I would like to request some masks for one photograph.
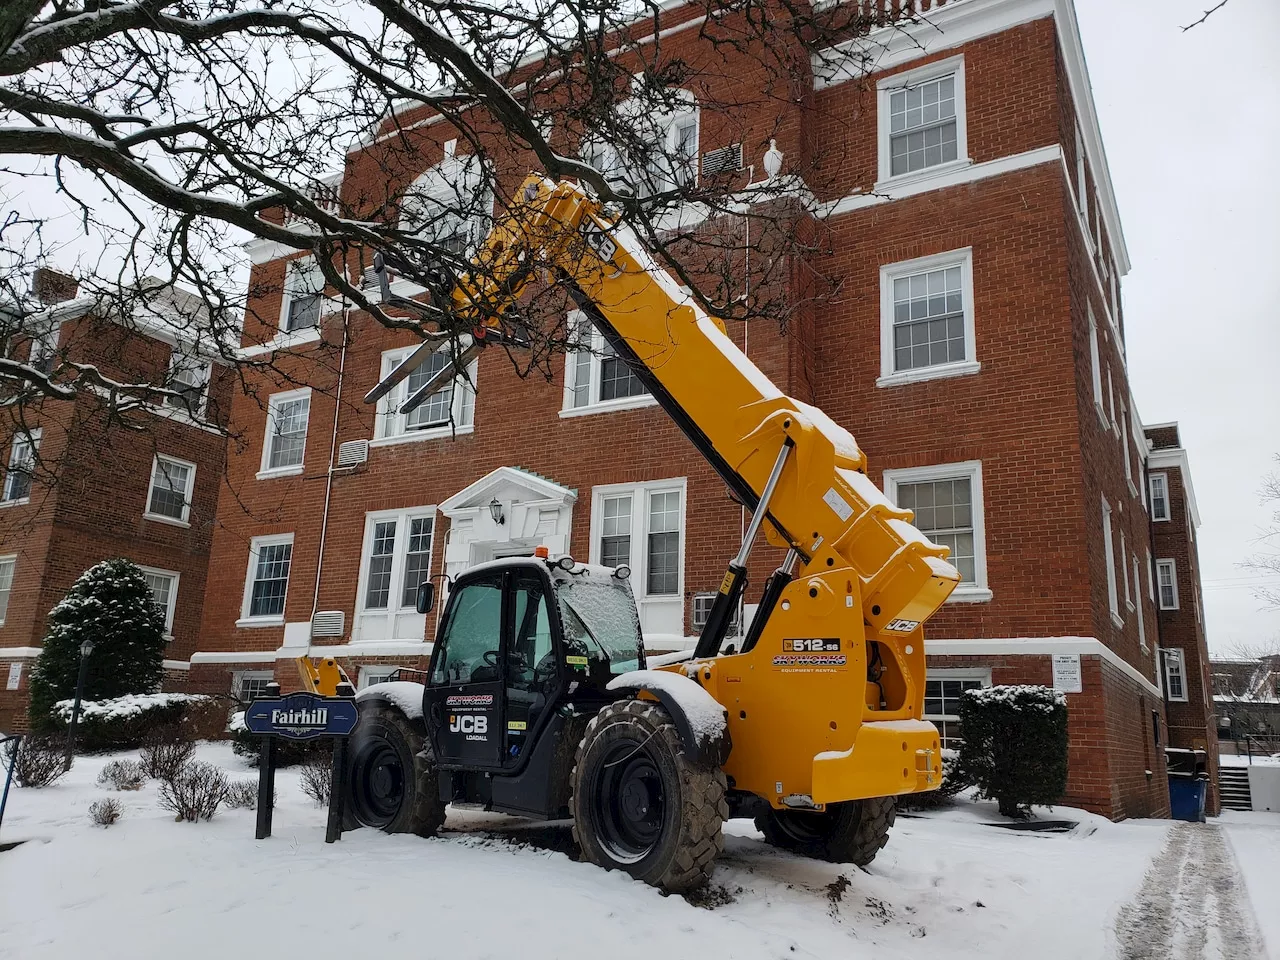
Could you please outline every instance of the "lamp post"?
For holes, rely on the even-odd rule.
[[[82,696],[87,672],[88,660],[94,648],[92,640],[86,639],[80,646],[80,661],[72,713],[69,724],[67,742],[64,760],[64,771],[71,769],[76,729],[80,712]]]

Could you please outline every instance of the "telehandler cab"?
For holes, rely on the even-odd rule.
[[[533,818],[570,818],[584,858],[674,892],[702,883],[723,844],[721,826],[728,816],[753,816],[769,843],[811,856],[866,865],[886,842],[896,795],[936,789],[941,780],[938,732],[922,718],[925,659],[922,626],[960,581],[945,549],[928,541],[865,475],[866,460],[851,435],[816,408],[781,393],[652,258],[635,234],[578,185],[532,175],[476,253],[477,270],[449,282],[450,313],[472,327],[440,372],[400,406],[405,413],[451,382],[486,344],[523,339],[501,313],[529,280],[529,262],[558,265],[558,281],[753,515],[739,551],[730,562],[705,627],[691,653],[647,660],[627,570],[581,564],[567,557],[506,558],[468,569],[451,584],[417,711],[418,688],[399,683],[372,685],[359,693],[361,721],[350,749],[348,824],[430,835],[444,823],[446,804],[468,804]],[[787,556],[764,585],[756,614],[738,647],[721,648],[746,583],[748,554],[761,529]],[[370,403],[385,395],[449,338],[444,332],[429,338],[365,398]],[[423,303],[392,296],[379,262],[383,305],[426,313]],[[419,611],[432,608],[434,583],[419,587]]]

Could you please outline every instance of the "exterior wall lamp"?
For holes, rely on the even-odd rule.
[[[488,505],[490,515],[495,523],[501,525],[505,523],[505,517],[502,504],[495,496]]]

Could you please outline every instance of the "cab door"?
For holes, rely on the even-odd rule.
[[[425,699],[429,729],[438,761],[474,767],[495,767],[501,764],[504,746],[504,674],[502,657],[505,614],[504,575],[496,573],[465,580],[455,586],[434,648]]]
[[[550,606],[552,588],[546,573],[535,568],[515,568],[510,575],[510,616],[508,630],[505,731],[506,740],[505,761],[508,767],[517,766],[551,715],[564,674],[553,628]]]

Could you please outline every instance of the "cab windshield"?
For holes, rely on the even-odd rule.
[[[557,583],[557,594],[562,614],[566,642],[575,654],[586,656],[591,661],[607,663],[610,672],[615,675],[638,669],[641,634],[634,601],[627,582],[614,579],[604,582],[583,577]]]

